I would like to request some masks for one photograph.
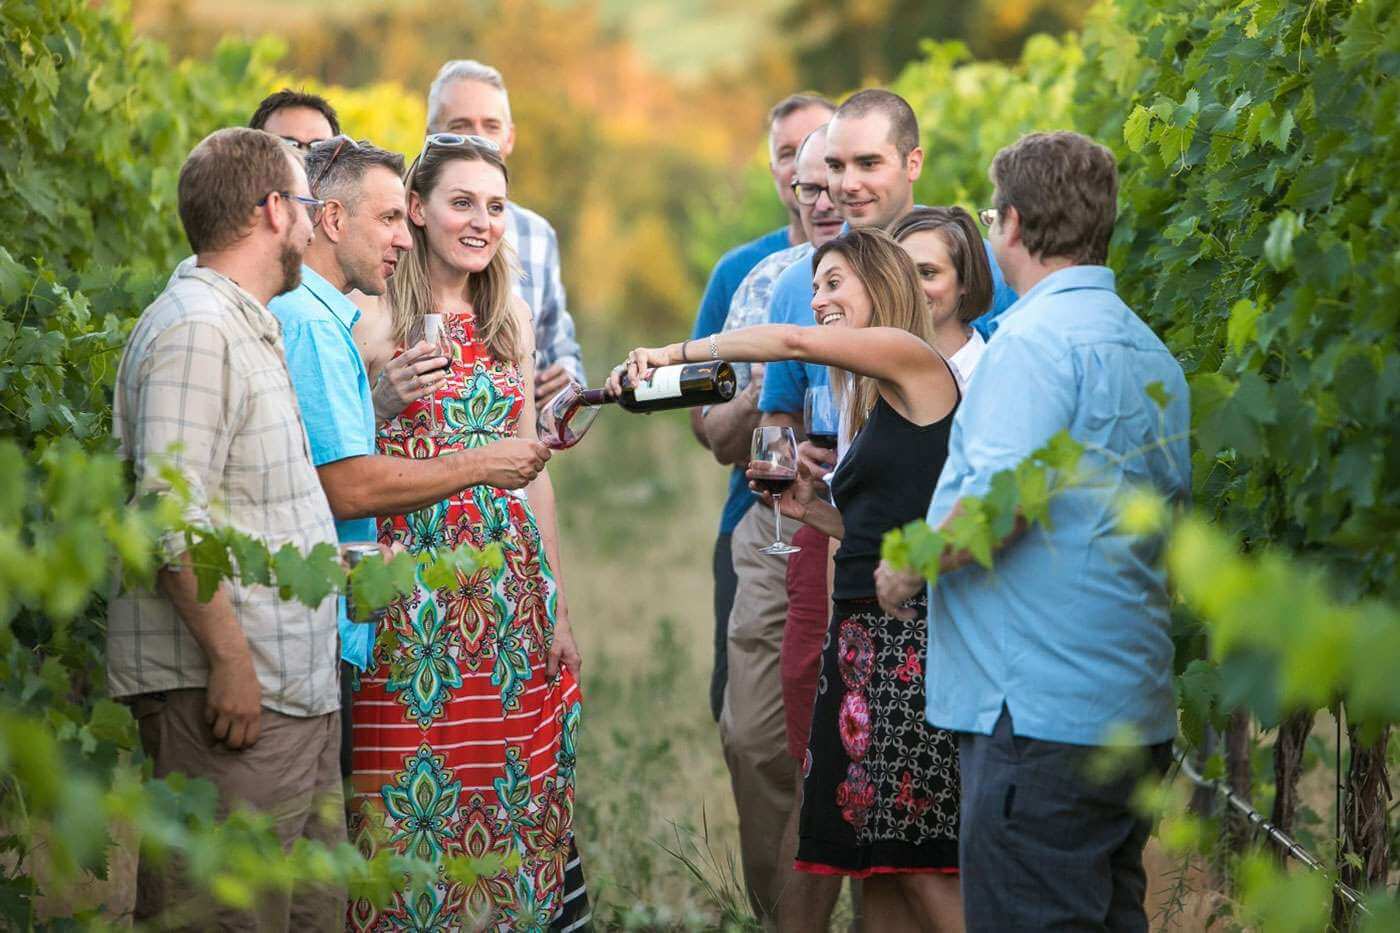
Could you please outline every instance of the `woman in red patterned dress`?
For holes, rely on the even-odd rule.
[[[432,590],[420,581],[415,594],[392,605],[370,671],[360,680],[353,702],[355,811],[350,834],[367,858],[386,849],[430,861],[474,858],[474,880],[463,881],[440,869],[432,886],[398,892],[386,907],[377,909],[365,898],[350,903],[350,930],[567,928],[587,910],[573,837],[574,741],[580,710],[577,653],[557,575],[559,564],[553,494],[547,474],[542,471],[521,496],[493,486],[478,485],[412,514],[380,519],[380,539],[416,553],[465,544],[501,546],[504,565],[458,576],[455,588]],[[378,446],[381,454],[419,459],[485,446],[505,437],[535,437],[533,330],[529,310],[510,288],[515,265],[505,242],[507,171],[495,150],[475,137],[433,135],[405,177],[414,250],[404,256],[390,286],[391,310],[378,337],[373,322],[361,339],[371,361],[382,360],[420,339],[424,313],[442,313],[451,358],[445,384],[379,427]]]

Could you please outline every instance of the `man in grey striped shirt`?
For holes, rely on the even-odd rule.
[[[180,172],[178,209],[197,262],[179,269],[164,292],[143,312],[132,333],[117,373],[113,424],[122,456],[133,464],[137,495],[171,495],[177,476],[188,492],[184,518],[196,527],[231,527],[264,540],[274,551],[289,543],[302,552],[337,540],[332,516],[315,469],[283,354],[280,326],[265,306],[273,296],[296,288],[320,203],[311,198],[301,163],[276,138],[263,131],[239,128],[217,131],[196,146]],[[338,642],[335,598],[314,607],[280,599],[275,589],[225,580],[208,601],[201,603],[182,532],[167,534],[155,590],[122,592],[111,603],[106,637],[110,694],[131,703],[156,777],[179,773],[208,780],[218,789],[221,814],[238,806],[268,813],[285,848],[301,837],[333,845],[346,840],[339,768]],[[323,888],[260,892],[256,913],[219,910],[170,865],[154,864],[143,854],[138,870],[136,917],[236,929],[339,929],[344,923],[345,891]]]

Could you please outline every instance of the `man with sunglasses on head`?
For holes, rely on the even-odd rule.
[[[236,528],[279,547],[288,543],[303,553],[336,540],[333,519],[308,451],[297,399],[283,362],[279,323],[265,307],[274,297],[298,287],[317,209],[299,159],[270,133],[233,127],[206,137],[188,156],[178,179],[179,216],[195,256],[137,320],[118,366],[112,422],[121,456],[131,463],[137,496],[172,497],[184,489],[183,517],[196,528]],[[302,838],[334,846],[347,842],[341,780],[336,605],[330,597],[313,607],[279,597],[276,588],[229,579],[202,601],[184,533],[166,534],[154,588],[132,587],[111,600],[106,638],[109,693],[130,704],[157,779],[180,773],[212,783],[222,816],[237,806],[264,813],[287,850]],[[255,907],[245,911],[215,904],[178,867],[142,856],[138,864],[135,915],[138,922],[180,911],[204,928],[331,930],[343,927],[347,892],[328,884],[259,890]]]
[[[335,519],[340,543],[376,541],[376,516],[403,514],[436,503],[468,486],[486,483],[516,487],[534,478],[549,455],[536,439],[507,438],[485,448],[420,460],[376,455],[376,393],[371,392],[366,368],[351,331],[362,313],[346,295],[353,289],[370,296],[384,295],[402,253],[414,247],[407,224],[402,155],[342,136],[312,145],[304,163],[314,191],[322,203],[313,239],[305,254],[300,287],[273,300],[269,306],[282,325],[287,364],[301,408],[315,466]],[[368,671],[375,626],[348,620],[342,600],[340,615],[342,671],[342,775],[350,774],[351,739],[349,697],[357,671]],[[407,376],[400,411],[409,401],[432,394],[444,379],[445,360],[430,343],[421,342],[395,358],[396,371]]]
[[[261,101],[249,121],[249,127],[259,129],[278,137],[286,145],[305,155],[315,143],[329,139],[341,133],[337,112],[326,99],[317,95],[285,88],[268,96]]]
[[[541,405],[573,379],[583,384],[586,379],[573,319],[567,309],[557,234],[547,219],[511,201],[509,205],[505,238],[517,254],[523,276],[516,289],[533,313],[536,340],[536,405]],[[475,136],[494,144],[503,159],[510,158],[516,139],[505,82],[499,70],[474,60],[452,60],[444,64],[430,86],[427,104],[429,134],[445,134],[443,138]]]

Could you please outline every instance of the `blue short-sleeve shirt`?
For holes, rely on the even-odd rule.
[[[729,314],[732,300],[741,283],[756,265],[771,254],[790,247],[788,228],[783,227],[732,249],[721,257],[712,271],[700,304],[692,333],[692,339],[703,339],[721,331]],[[731,472],[726,500],[721,515],[720,534],[731,534],[754,500],[742,468]]]
[[[765,366],[764,385],[759,404],[760,410],[766,413],[802,413],[806,388],[827,385],[827,366],[795,361],[778,361]],[[811,308],[813,268],[809,261],[794,263],[780,276],[774,288],[770,306],[769,322],[810,326],[816,324]],[[1017,299],[1015,292],[1008,286],[988,244],[984,242],[993,277],[994,291],[992,308],[971,323],[987,339],[995,331],[998,319]]]
[[[302,283],[297,289],[273,299],[267,306],[281,323],[287,364],[311,447],[312,461],[316,467],[347,458],[375,454],[375,414],[367,372],[351,331],[361,312],[348,298],[307,265],[302,267]],[[374,626],[349,622],[342,599],[340,614],[342,659],[364,670],[368,666]],[[376,541],[377,529],[373,517],[335,522],[339,542]]]
[[[926,716],[934,726],[989,735],[1005,703],[1018,735],[1061,743],[1097,745],[1116,727],[1129,726],[1145,744],[1170,740],[1176,728],[1167,584],[1158,560],[1162,543],[1158,537],[1129,534],[1119,527],[1118,504],[1127,491],[1143,487],[1177,503],[1190,497],[1189,395],[1181,368],[1160,340],[1115,294],[1113,271],[1101,266],[1075,266],[1048,275],[1008,310],[973,375],[953,421],[947,458],[927,517],[932,525],[941,524],[961,498],[984,495],[995,473],[1014,467],[1063,429],[1084,447],[1077,478],[1050,501],[1051,528],[1036,526],[998,552],[992,572],[975,565],[942,575],[930,594]],[[1170,400],[1160,408],[1147,391],[1158,382]]]

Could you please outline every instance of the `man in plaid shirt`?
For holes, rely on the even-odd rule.
[[[517,253],[523,276],[516,289],[533,311],[536,340],[536,402],[542,405],[571,379],[586,382],[573,319],[567,310],[557,233],[544,217],[513,202],[509,203],[506,239]],[[499,70],[473,60],[452,60],[443,65],[430,88],[428,98],[428,133],[448,132],[481,137],[497,145],[503,158],[510,157],[516,137],[506,88]]]
[[[301,262],[323,203],[311,198],[301,163],[274,135],[240,128],[217,131],[194,148],[179,176],[179,211],[197,262],[182,267],[134,326],[117,372],[112,421],[122,457],[132,464],[137,494],[172,495],[171,467],[188,489],[184,518],[197,528],[231,527],[263,539],[274,551],[289,543],[304,553],[337,540],[331,512],[318,478],[284,358],[280,324],[265,306],[272,297],[298,287]],[[230,578],[201,602],[183,534],[173,531],[162,540],[163,560],[155,588],[132,586],[110,603],[107,631],[108,686],[112,696],[130,702],[156,778],[179,773],[209,781],[217,790],[221,814],[240,806],[266,814],[285,849],[304,839],[335,846],[346,842],[339,760],[340,747],[337,612],[334,597],[312,607],[280,598],[276,588]],[[135,916],[141,922],[179,908],[221,929],[332,930],[343,928],[347,892],[332,885],[302,885],[291,891],[259,891],[256,906],[245,912],[213,905],[179,869],[142,855],[138,863]]]

